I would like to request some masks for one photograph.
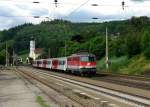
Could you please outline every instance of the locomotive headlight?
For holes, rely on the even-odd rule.
[[[80,69],[85,67],[83,67],[83,66],[79,66]]]
[[[89,64],[91,63],[87,63],[87,66],[91,65]]]

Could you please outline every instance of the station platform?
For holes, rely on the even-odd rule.
[[[29,86],[20,78],[18,78],[20,77],[15,74],[16,73],[10,70],[3,70],[1,71],[0,72],[0,107],[41,107],[41,105],[36,101],[37,97],[40,92],[41,91],[35,88],[36,87]]]

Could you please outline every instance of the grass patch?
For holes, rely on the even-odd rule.
[[[37,102],[42,106],[40,107],[51,107],[49,106],[48,106],[44,100],[41,96],[37,96],[36,101]]]
[[[126,57],[128,56],[123,56],[121,57],[113,57],[109,59],[111,63],[110,63],[109,67],[109,71],[116,73],[119,72],[119,69],[125,66],[127,66],[127,65],[129,62],[128,58]],[[101,72],[104,72],[105,70],[105,58],[103,58],[97,62],[97,70]]]
[[[26,59],[29,55],[29,53],[25,53],[27,54],[23,54],[18,57],[21,57],[24,63],[26,62]]]
[[[139,55],[130,59],[130,62],[127,67],[125,67],[121,69],[120,68],[120,72],[122,72],[123,74],[127,74],[134,75],[132,74],[137,75],[145,74],[146,72],[150,72],[150,60],[147,60],[143,55]]]
[[[105,70],[105,58],[100,59],[102,60],[97,61],[97,71],[100,72],[104,72]]]
[[[117,57],[113,57],[109,59],[111,62],[111,64],[109,66],[109,71],[115,73],[123,74],[134,75],[150,75],[150,59],[147,59],[143,56],[145,55],[140,54],[140,55],[135,56],[129,59],[127,56]],[[105,72],[105,58],[100,59],[102,60],[97,61],[97,71],[101,72]]]
[[[116,73],[120,73],[119,70],[120,69],[125,67],[129,64],[129,60],[127,56],[123,56],[118,58],[115,57],[111,59],[110,70],[112,72]]]

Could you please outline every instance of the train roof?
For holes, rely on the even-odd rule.
[[[64,60],[68,58],[66,57],[59,57],[57,58],[50,58],[55,60],[56,59]]]
[[[57,58],[53,58],[41,59],[37,59],[33,61],[37,61],[50,60],[61,59],[61,60],[66,59],[68,58],[66,57],[59,57]]]
[[[95,55],[87,52],[79,52],[81,53],[76,53],[71,55],[70,57],[73,56],[91,56],[95,57]]]

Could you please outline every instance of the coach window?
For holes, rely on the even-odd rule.
[[[61,65],[64,65],[65,63],[65,61],[61,61]]]
[[[78,61],[78,57],[75,57],[75,61]]]
[[[48,61],[48,64],[51,64],[51,61]]]
[[[65,65],[65,61],[61,61],[63,62],[63,65]]]
[[[48,62],[44,61],[43,60],[43,64],[46,64]]]

